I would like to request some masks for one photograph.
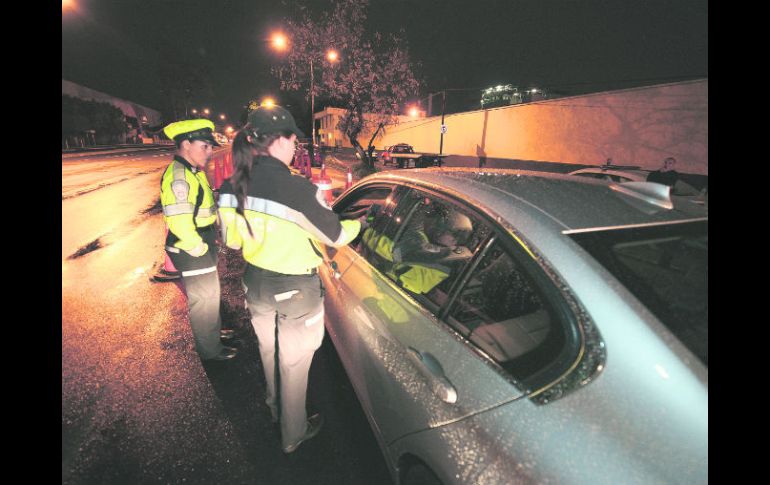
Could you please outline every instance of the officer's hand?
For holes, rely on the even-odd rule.
[[[205,255],[208,250],[208,246],[205,242],[201,242],[195,247],[187,252],[192,256],[195,257],[199,257]]]

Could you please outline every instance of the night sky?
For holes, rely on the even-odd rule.
[[[424,82],[421,97],[445,88],[456,90],[449,95],[457,102],[472,102],[479,99],[482,88],[498,84],[544,87],[567,95],[708,77],[708,12],[706,0],[527,0],[523,1],[387,0],[371,0],[367,28],[385,33],[404,29],[413,61],[420,63],[417,76]],[[195,102],[237,120],[245,101],[271,94],[284,104],[294,103],[292,97],[278,90],[278,82],[270,73],[270,65],[276,58],[267,45],[267,37],[289,10],[280,0],[152,0],[78,0],[78,11],[62,15],[62,78],[160,110],[164,104],[156,71],[165,58],[176,57],[206,68],[212,83],[210,91]],[[325,1],[304,2],[317,9],[329,4]]]

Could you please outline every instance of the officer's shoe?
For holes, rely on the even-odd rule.
[[[235,334],[234,330],[230,329],[221,329],[220,332],[220,339],[223,340],[231,340],[235,338]]]
[[[218,355],[212,358],[205,360],[210,361],[222,361],[229,360],[235,357],[238,353],[238,349],[230,347],[224,346]]]
[[[317,435],[321,428],[324,422],[323,418],[321,414],[316,414],[307,419],[307,427],[305,435],[299,441],[294,444],[284,447],[283,450],[284,453],[289,454],[293,452],[304,442],[312,438]]]

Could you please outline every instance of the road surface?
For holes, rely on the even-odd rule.
[[[164,226],[158,199],[160,177],[172,155],[168,148],[62,157],[62,484],[121,483],[248,484],[390,484],[383,458],[328,339],[316,354],[310,376],[309,411],[325,413],[327,423],[319,435],[288,456],[280,452],[280,437],[264,402],[264,386],[256,339],[243,306],[239,280],[244,263],[237,253],[227,250],[219,256],[223,290],[222,315],[226,325],[236,330],[240,352],[234,361],[203,364],[196,355],[187,319],[184,293],[178,284],[149,282],[163,258]]]

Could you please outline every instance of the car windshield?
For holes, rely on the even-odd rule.
[[[708,356],[708,221],[691,222],[648,227],[605,230],[572,234],[572,238],[594,257],[623,284],[707,366]]]

